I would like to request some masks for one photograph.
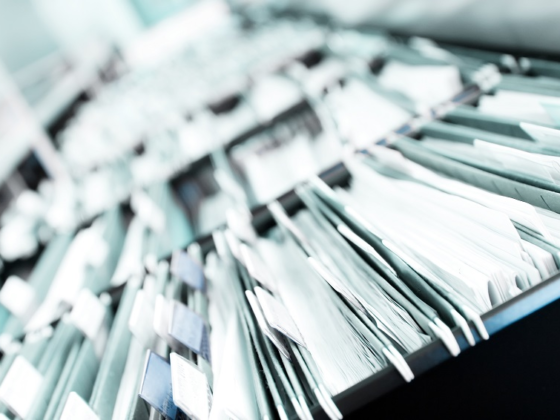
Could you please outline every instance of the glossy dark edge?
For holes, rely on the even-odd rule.
[[[332,187],[337,186],[342,186],[346,184],[350,178],[350,173],[341,161],[328,169],[322,172],[319,176],[325,183]],[[258,233],[263,233],[275,225],[274,221],[271,214],[268,209],[266,204],[258,206],[251,211],[253,219],[253,226]],[[303,204],[297,195],[294,188],[277,199],[284,208],[288,214],[292,214],[302,207]],[[214,249],[214,244],[211,233],[193,241],[199,244],[204,255]]]
[[[326,184],[332,187],[344,185],[350,179],[350,174],[342,162],[341,162],[322,172],[319,176]],[[258,233],[264,233],[275,225],[274,220],[266,205],[260,205],[252,211],[253,219],[253,226]],[[294,189],[284,194],[277,199],[289,215],[293,214],[304,205]]]

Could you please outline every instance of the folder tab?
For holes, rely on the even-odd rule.
[[[172,390],[171,367],[167,361],[153,352],[149,352],[147,359],[144,375],[140,388],[139,396],[143,399],[169,420],[175,420],[177,417],[177,408],[173,400]]]
[[[260,287],[256,287],[255,292],[259,303],[262,309],[268,323],[274,328],[295,342],[300,345],[305,346],[305,342],[297,326],[285,306],[273,296]]]
[[[65,405],[60,420],[73,420],[77,419],[84,420],[99,420],[99,418],[96,414],[86,402],[75,392],[71,392],[69,395]]]
[[[13,413],[25,420],[32,408],[36,397],[41,389],[44,379],[40,372],[26,359],[22,356],[17,356],[5,377],[0,386],[0,400],[8,406]]]
[[[33,313],[37,308],[39,303],[34,288],[27,282],[16,276],[9,276],[0,291],[0,303],[17,318],[21,320],[24,323],[30,319]]]
[[[212,401],[212,395],[209,388],[206,375],[193,364],[184,358],[175,353],[170,354],[171,366],[171,372],[173,395],[173,402],[190,417],[195,420],[208,420]]]
[[[147,348],[151,348],[154,343],[156,336],[153,326],[154,314],[154,309],[149,300],[145,290],[142,289],[137,291],[132,311],[129,320],[129,328],[133,335]]]
[[[201,266],[195,261],[184,251],[177,251],[173,253],[171,264],[171,273],[191,287],[205,292],[206,287],[204,274]]]
[[[106,314],[106,308],[96,295],[84,288],[79,295],[77,301],[72,310],[70,316],[71,322],[90,340],[95,341],[102,329]]]
[[[173,314],[169,331],[169,335],[183,345],[190,349],[210,362],[210,352],[208,334],[204,321],[201,316],[197,314],[184,305],[179,302],[175,302],[173,310]]]

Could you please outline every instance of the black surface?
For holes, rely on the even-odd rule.
[[[26,157],[22,161],[17,168],[17,170],[25,182],[26,186],[33,190],[37,190],[40,183],[43,179],[47,178],[47,174],[35,152],[29,152]]]
[[[58,110],[58,113],[54,119],[48,123],[47,127],[45,128],[50,137],[54,140],[55,146],[59,146],[58,141],[56,138],[59,133],[64,130],[69,121],[74,117],[79,109],[83,104],[91,99],[89,95],[84,90],[80,94],[69,103],[65,104],[64,108]]]
[[[441,364],[415,379],[409,384],[402,386],[352,414],[347,418],[405,419],[412,418],[425,419],[556,419],[560,418],[560,357],[560,332],[557,327],[560,320],[560,300],[551,304],[515,323],[492,336],[489,341],[480,343],[462,353],[458,357]]]

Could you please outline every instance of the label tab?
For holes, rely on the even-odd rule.
[[[33,365],[22,356],[17,356],[4,379],[0,385],[0,400],[15,414],[25,420],[28,415],[34,401],[43,383],[43,377]]]
[[[206,375],[192,363],[184,358],[175,353],[170,354],[171,366],[171,372],[173,395],[173,400],[176,406],[185,412],[189,417],[195,420],[208,420],[212,402],[212,395],[209,388]]]
[[[304,340],[297,326],[285,306],[273,296],[260,287],[256,287],[255,292],[261,307],[268,323],[275,329],[279,331],[298,344],[305,346]]]
[[[189,286],[198,290],[205,291],[206,285],[203,269],[186,251],[174,251],[171,262],[171,273],[177,277]]]
[[[74,420],[78,419],[83,420],[100,420],[99,418],[90,406],[75,392],[71,392],[69,395],[63,410],[60,420]]]
[[[24,324],[30,319],[34,312],[38,307],[39,301],[38,303],[36,293],[31,285],[22,279],[16,276],[9,276],[0,291],[0,303],[17,318],[21,320]]]
[[[102,329],[106,314],[106,308],[96,295],[94,295],[89,289],[82,289],[74,306],[70,314],[70,320],[88,339],[95,341]]]
[[[169,331],[172,314],[172,308],[168,301],[162,294],[157,294],[154,309],[154,316],[152,325],[154,330],[158,336],[165,340],[169,345],[172,339],[169,335]]]
[[[177,408],[173,400],[172,384],[171,377],[171,366],[167,361],[158,355],[150,351],[148,354],[144,374],[140,388],[139,396],[168,419],[174,420],[177,415]]]
[[[275,282],[260,258],[251,248],[244,244],[241,244],[240,249],[243,261],[248,272],[250,276],[256,280],[262,285],[268,289],[274,292],[276,289]]]
[[[206,326],[202,317],[191,310],[185,305],[175,300],[173,308],[173,313],[169,330],[169,335],[183,345],[190,349],[210,362],[209,340]]]
[[[128,325],[130,330],[135,337],[142,343],[144,347],[149,348],[153,346],[156,336],[153,326],[154,314],[154,310],[150,304],[144,290],[140,289],[137,292],[132,310],[130,316]]]
[[[139,219],[140,219],[153,231],[160,234],[165,229],[166,223],[165,213],[162,210],[147,193],[142,190],[138,190],[132,193],[130,203],[133,210]]]
[[[256,319],[259,326],[263,332],[271,341],[286,358],[290,359],[290,356],[286,346],[282,335],[276,330],[271,328],[265,318],[261,308],[256,297],[252,291],[247,290],[245,293]]]

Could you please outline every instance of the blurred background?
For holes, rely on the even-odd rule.
[[[558,53],[557,41],[560,30],[554,22],[560,7],[555,2],[514,0],[494,0],[490,1],[468,0],[376,0],[372,1],[354,0],[342,2],[331,0],[316,0],[298,1],[282,0],[278,1],[234,1],[227,3],[231,11],[264,3],[273,8],[322,14],[344,24],[353,25],[367,23],[405,33],[442,38],[449,40],[521,49],[534,49]],[[1,0],[0,5],[0,56],[9,70],[15,72],[51,55],[79,48],[92,40],[103,40],[124,49],[128,48],[144,34],[171,17],[184,13],[204,1],[186,0],[102,0],[98,1],[86,0],[71,1],[67,0]]]
[[[129,205],[133,191],[168,182],[192,226],[194,237],[205,234],[226,220],[225,207],[256,207],[291,189],[298,181],[338,163],[346,141],[357,149],[397,128],[413,115],[424,115],[431,106],[468,86],[476,69],[489,62],[514,75],[525,71],[514,56],[558,58],[560,2],[514,0],[346,0],[278,0],[0,0],[0,258],[15,261],[31,254],[55,232],[77,229],[117,204]],[[384,65],[394,60],[410,64],[458,65],[451,53],[464,55],[458,71],[448,68],[436,77],[443,86],[425,102],[421,92],[407,92],[398,80],[405,67],[384,67],[392,75],[383,79]],[[372,120],[360,105],[391,107],[370,95],[375,90],[397,107],[381,122]],[[332,84],[369,67],[366,83],[353,83]],[[314,100],[328,90],[328,99]],[[336,119],[336,131],[328,120]]]

